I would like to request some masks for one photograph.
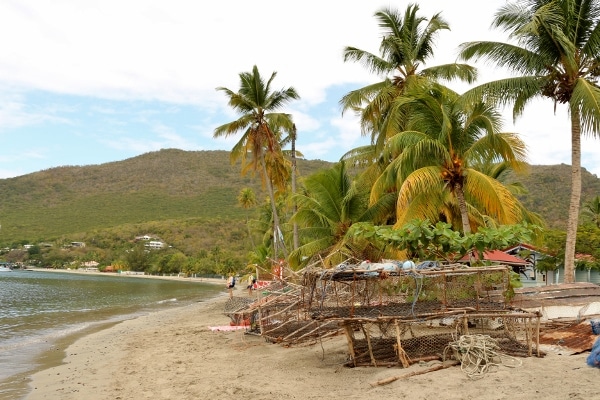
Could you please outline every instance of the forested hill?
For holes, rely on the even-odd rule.
[[[231,165],[228,151],[186,151],[169,149],[149,153],[121,161],[89,166],[69,166],[50,169],[14,178],[0,180],[2,199],[0,203],[0,244],[18,240],[48,240],[62,236],[115,227],[119,225],[192,218],[224,221],[245,219],[245,211],[238,206],[237,197],[243,187],[253,187],[260,202],[265,196],[258,179],[240,176],[240,165]],[[567,219],[570,185],[570,167],[566,165],[532,166],[530,175],[515,178],[525,184],[530,192],[521,198],[526,206],[542,215],[552,227],[564,228]],[[583,202],[600,194],[600,179],[584,170],[583,177]],[[333,164],[318,160],[299,160],[298,168],[302,177]]]
[[[101,229],[126,224],[191,218],[210,219],[245,219],[245,211],[238,206],[237,197],[243,187],[252,187],[257,193],[257,198],[260,202],[265,196],[259,179],[254,179],[250,176],[241,177],[239,165],[231,165],[228,151],[185,151],[173,149],[166,149],[119,161],[99,165],[58,167],[14,178],[0,180],[0,191],[2,198],[0,205],[0,243],[26,239],[33,241],[50,239],[64,235]],[[298,160],[298,170],[301,175],[307,175],[332,164],[317,160],[308,161]]]
[[[571,166],[564,164],[557,165],[542,165],[532,166],[528,174],[514,178],[527,188],[528,194],[519,197],[527,208],[542,215],[549,228],[566,229],[570,199],[571,181]],[[596,196],[600,196],[600,178],[582,168],[582,204]]]

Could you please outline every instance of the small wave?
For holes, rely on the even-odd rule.
[[[162,300],[157,302],[157,304],[163,304],[169,302],[175,302],[178,300],[175,298],[171,298],[173,299]]]
[[[51,346],[51,343],[58,339],[81,331],[91,326],[91,323],[78,323],[80,324],[71,325],[56,329],[41,330],[37,332],[35,336],[28,336],[22,335],[10,340],[4,341],[0,347],[0,353],[10,350],[37,345],[43,344],[47,346]]]

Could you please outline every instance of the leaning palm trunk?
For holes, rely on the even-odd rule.
[[[279,253],[278,242],[279,238],[276,236],[281,232],[280,227],[280,223],[278,215],[274,192],[270,177],[267,172],[266,163],[265,165],[264,155],[261,155],[260,159],[261,165],[265,179],[265,182],[271,204],[273,217],[274,239],[274,258],[277,258]],[[287,252],[285,246],[281,247],[285,258],[287,258]]]
[[[571,180],[572,184],[569,211],[568,217],[564,267],[564,283],[572,283],[575,279],[575,248],[577,232],[581,193],[581,131],[580,114],[578,110],[571,111],[572,156]]]
[[[297,166],[295,146],[296,138],[296,128],[295,123],[293,127],[291,146],[292,169],[291,182],[292,196],[294,196],[296,192],[296,180]],[[293,250],[297,250],[299,246],[299,241],[298,224],[294,220],[293,225]],[[297,204],[295,198],[293,201],[293,214],[297,213]]]

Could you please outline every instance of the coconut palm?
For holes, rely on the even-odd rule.
[[[513,224],[522,220],[524,208],[507,187],[483,171],[481,165],[499,162],[507,162],[517,170],[522,166],[526,156],[525,144],[514,133],[499,133],[501,126],[501,116],[494,108],[482,102],[465,107],[458,94],[441,85],[432,84],[421,87],[412,87],[401,100],[410,105],[411,113],[408,125],[411,129],[396,134],[388,141],[385,151],[397,155],[373,186],[371,201],[388,192],[390,187],[399,187],[399,193],[396,207],[397,227],[415,218],[448,221],[466,234],[479,225],[489,225],[489,219],[500,224]]]
[[[518,162],[512,162],[503,161],[495,163],[490,163],[474,164],[473,168],[498,181],[508,189],[515,196],[522,196],[529,193],[526,187],[522,183],[512,179],[514,175],[520,175],[524,173],[528,173],[529,168],[529,164]],[[534,212],[527,210],[523,204],[519,202],[518,206],[522,207],[521,213],[524,222],[539,227],[545,227],[545,222],[542,216]],[[533,237],[537,239],[537,229]],[[518,167],[515,169],[514,165]]]
[[[229,99],[228,104],[241,115],[237,120],[221,125],[214,130],[214,137],[229,136],[239,132],[243,133],[241,138],[231,151],[231,159],[233,163],[241,159],[243,173],[250,171],[259,173],[266,188],[271,202],[274,223],[273,230],[276,235],[280,230],[279,218],[277,212],[273,182],[282,188],[286,179],[285,159],[282,154],[280,144],[282,131],[291,131],[293,127],[293,122],[290,114],[276,112],[292,100],[300,98],[293,87],[277,90],[272,90],[271,86],[277,72],[273,72],[269,79],[265,81],[255,65],[251,72],[243,72],[239,74],[240,80],[240,89],[236,92],[220,86],[216,90],[224,92]]]
[[[303,183],[303,190],[295,196],[298,207],[298,211],[293,215],[292,220],[297,222],[300,228],[299,232],[302,241],[300,247],[290,254],[290,264],[295,267],[306,263],[315,257],[322,259],[324,266],[329,267],[353,257],[361,259],[374,258],[380,258],[379,250],[374,248],[365,241],[357,242],[352,240],[347,234],[353,223],[360,222],[372,221],[380,210],[376,207],[368,207],[368,200],[369,187],[360,186],[359,181],[351,179],[347,172],[345,162],[340,162],[330,169],[320,171],[306,178]],[[374,252],[378,252],[377,257],[373,257]]]
[[[297,131],[294,123],[290,139],[291,143],[291,161],[292,165],[291,180],[291,186],[292,196],[296,193],[297,171],[297,154],[296,149]],[[299,239],[298,226],[296,222],[293,222],[293,249],[296,250],[299,246]],[[293,213],[297,213],[297,206],[294,200],[293,207]]]
[[[589,201],[583,204],[582,215],[589,219],[596,227],[600,228],[600,196],[596,196]]]
[[[600,3],[595,0],[517,0],[506,4],[496,12],[492,25],[508,32],[511,43],[480,41],[461,44],[460,57],[465,60],[482,59],[490,61],[500,67],[506,67],[518,76],[486,83],[470,90],[465,98],[479,98],[483,96],[503,104],[513,103],[513,114],[515,118],[522,114],[525,108],[534,98],[550,98],[554,104],[566,104],[570,115],[571,131],[572,182],[565,252],[565,282],[570,283],[574,281],[575,267],[574,263],[576,238],[581,194],[581,134],[586,133],[596,136],[600,133],[600,89],[597,84],[600,71]]]
[[[458,79],[471,83],[476,79],[476,70],[469,65],[455,63],[424,68],[424,64],[433,56],[433,50],[436,37],[442,30],[449,30],[449,26],[439,13],[428,19],[417,15],[420,8],[415,4],[409,4],[403,15],[396,10],[384,8],[374,14],[383,33],[378,55],[353,47],[345,47],[344,52],[344,61],[360,62],[365,68],[383,78],[381,81],[350,92],[341,99],[340,103],[344,111],[354,110],[360,117],[362,131],[364,135],[371,134],[371,142],[376,148],[377,154],[381,151],[386,140],[398,131],[403,130],[404,115],[408,111],[401,107],[394,107],[394,100],[403,94],[410,85],[424,81],[444,79],[449,80]]]

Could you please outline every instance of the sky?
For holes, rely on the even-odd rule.
[[[343,63],[343,48],[352,46],[378,54],[381,33],[373,14],[385,6],[404,11],[410,2],[368,0],[305,0],[296,2],[276,0],[230,0],[208,1],[170,0],[2,0],[0,9],[0,180],[60,166],[82,166],[122,160],[160,149],[173,148],[192,151],[207,150],[230,150],[241,136],[213,139],[214,128],[238,118],[227,105],[227,99],[216,87],[239,90],[239,73],[250,71],[255,64],[264,77],[276,72],[273,89],[294,87],[301,97],[280,111],[292,114],[298,130],[297,148],[307,158],[335,162],[348,150],[368,143],[369,138],[362,136],[356,116],[349,112],[342,114],[338,101],[348,92],[380,80],[356,63]],[[494,13],[505,0],[420,0],[420,15],[428,18],[440,12],[452,29],[441,32],[436,41],[435,56],[427,65],[436,65],[455,62],[458,44],[476,40],[506,41],[505,33],[488,29]],[[566,110],[555,110],[550,101],[532,104],[514,124],[510,112],[505,111],[504,131],[518,132],[528,146],[529,162],[536,165],[570,164],[570,128]],[[582,143],[582,166],[600,177],[600,140],[585,137]],[[505,72],[478,63],[480,83],[507,76]],[[450,87],[462,93],[469,87],[450,82]]]

